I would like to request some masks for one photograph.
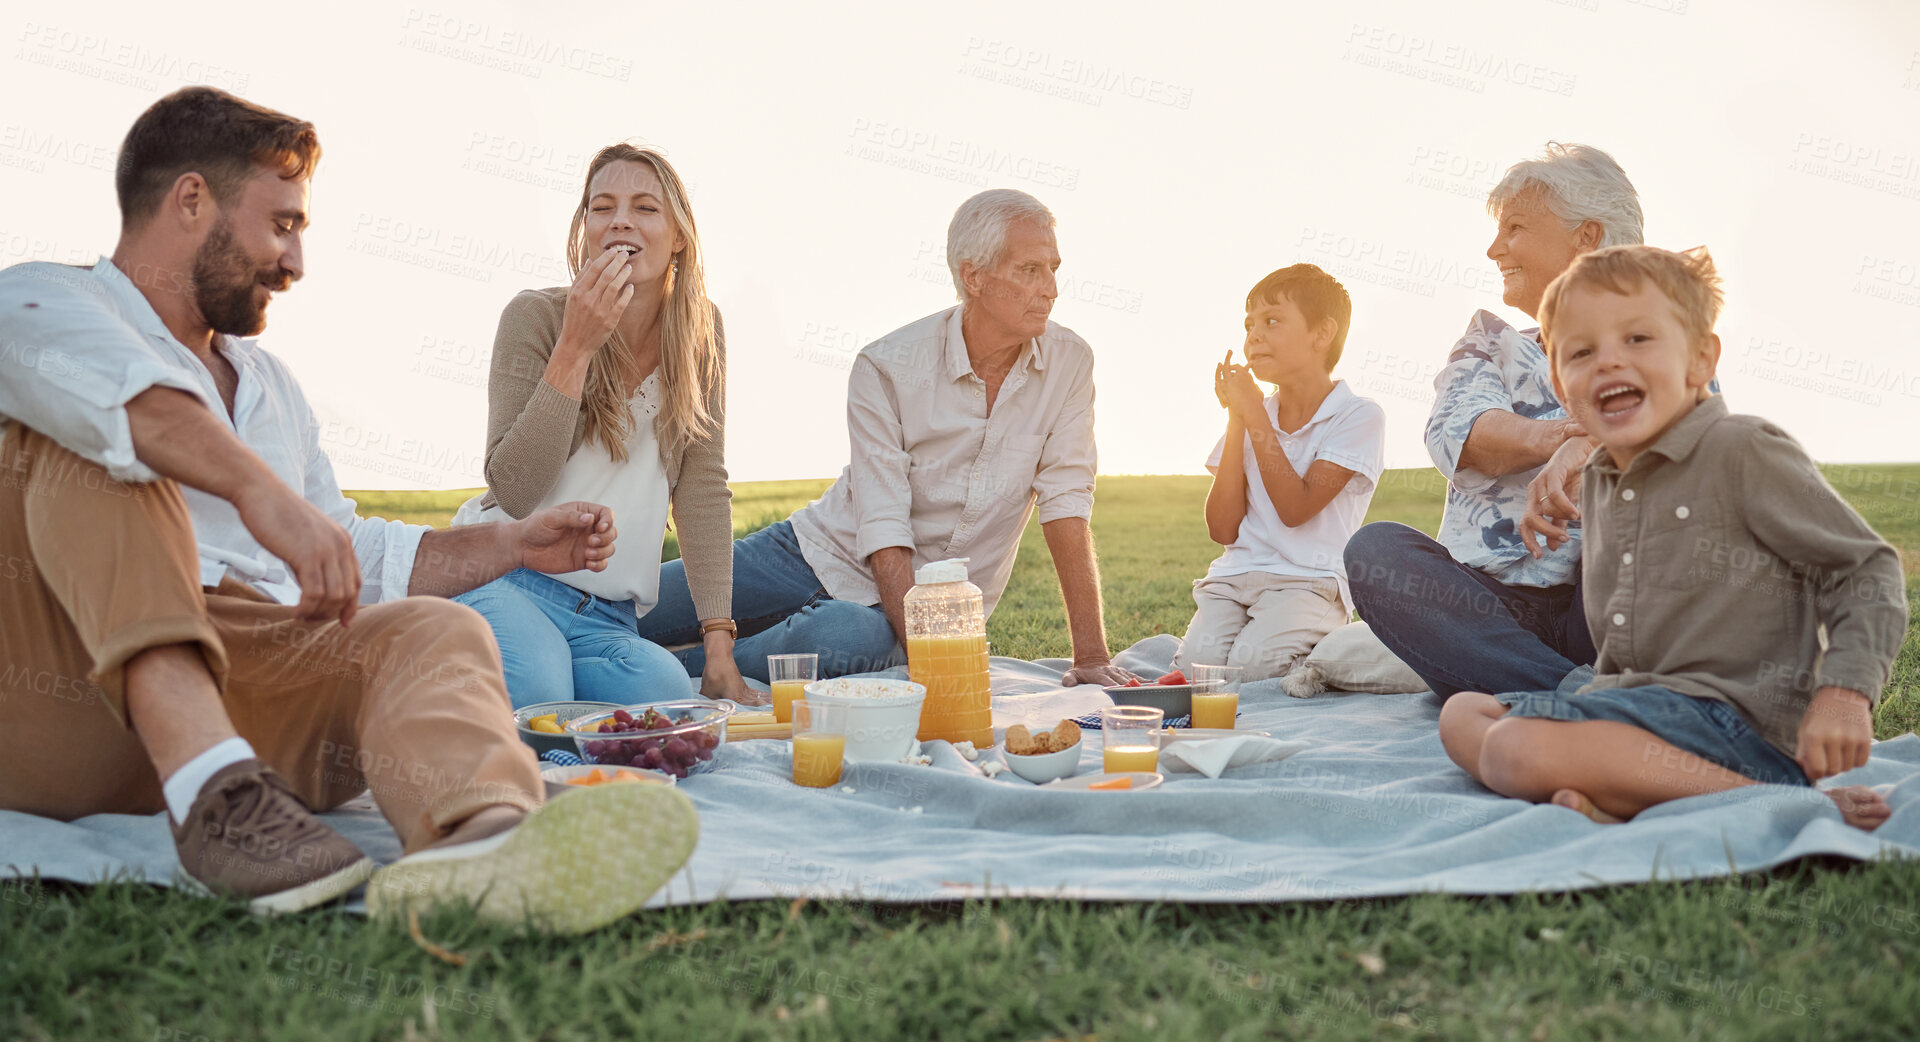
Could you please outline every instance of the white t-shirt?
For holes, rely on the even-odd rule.
[[[1348,540],[1362,524],[1383,466],[1385,419],[1383,409],[1372,400],[1355,395],[1344,381],[1337,381],[1312,418],[1295,433],[1278,432],[1278,393],[1265,398],[1266,413],[1293,468],[1303,476],[1316,460],[1327,460],[1355,474],[1327,506],[1300,526],[1290,527],[1282,522],[1262,482],[1250,434],[1243,445],[1243,465],[1248,485],[1248,507],[1236,540],[1209,566],[1209,579],[1257,572],[1294,576],[1338,578],[1345,607],[1352,611],[1343,555]],[[1226,443],[1223,435],[1206,461],[1209,473],[1217,473]]]
[[[562,468],[537,510],[581,499],[611,507],[618,532],[617,549],[604,571],[581,570],[552,576],[571,587],[608,600],[633,600],[636,616],[644,616],[658,601],[660,561],[670,503],[670,486],[661,460],[653,422],[660,408],[658,369],[642,382],[630,404],[632,413],[631,431],[625,443],[627,461],[617,463],[597,441],[584,441]],[[509,521],[513,518],[497,506],[478,511],[479,496],[464,506],[453,523]]]

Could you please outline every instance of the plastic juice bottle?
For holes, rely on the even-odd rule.
[[[905,597],[909,678],[927,688],[917,737],[922,740],[970,741],[983,750],[993,744],[993,736],[983,594],[967,577],[967,558],[930,562],[915,571],[916,586]]]

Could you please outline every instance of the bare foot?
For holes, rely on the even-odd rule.
[[[1846,823],[1866,831],[1872,831],[1887,820],[1891,813],[1891,809],[1882,793],[1866,786],[1848,786],[1823,791],[1836,805]]]
[[[1563,788],[1555,792],[1551,800],[1552,804],[1579,812],[1597,823],[1606,824],[1622,823],[1624,819],[1608,814],[1597,807],[1585,794],[1571,788]]]

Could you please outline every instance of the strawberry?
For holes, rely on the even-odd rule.
[[[1176,669],[1158,678],[1156,685],[1187,685],[1189,681],[1181,670]]]

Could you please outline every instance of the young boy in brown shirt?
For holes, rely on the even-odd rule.
[[[1643,246],[1620,246],[1585,254],[1548,287],[1540,316],[1556,393],[1597,444],[1582,477],[1584,605],[1598,655],[1594,679],[1576,692],[1460,693],[1443,707],[1439,731],[1450,758],[1488,787],[1507,796],[1563,805],[1601,821],[1619,821],[1666,800],[1759,783],[1806,785],[1866,763],[1872,740],[1872,713],[1905,633],[1907,608],[1899,556],[1833,491],[1799,445],[1766,419],[1729,414],[1722,399],[1708,392],[1721,347],[1712,329],[1721,304],[1718,276],[1704,250],[1680,254]],[[1871,830],[1890,814],[1885,799],[1868,788],[1850,787],[1828,791],[1848,823]]]

